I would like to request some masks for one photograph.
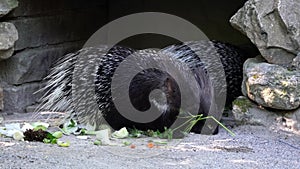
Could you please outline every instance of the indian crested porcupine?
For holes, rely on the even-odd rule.
[[[42,109],[67,112],[69,118],[75,119],[81,123],[90,125],[97,129],[105,121],[114,129],[119,129],[123,127],[135,128],[142,130],[152,129],[153,130],[164,130],[165,127],[170,127],[177,117],[180,111],[181,101],[181,95],[179,87],[173,77],[167,72],[154,68],[146,69],[138,73],[131,81],[129,87],[129,95],[131,103],[137,111],[144,111],[150,108],[150,106],[157,106],[163,113],[156,119],[150,122],[144,123],[135,122],[128,119],[118,112],[115,106],[111,91],[112,78],[119,65],[124,59],[130,55],[135,55],[147,64],[149,59],[154,61],[162,55],[165,55],[187,65],[198,83],[196,86],[200,91],[199,109],[198,113],[207,116],[210,108],[212,96],[211,86],[212,86],[207,70],[208,64],[214,65],[216,61],[209,55],[215,55],[219,57],[224,67],[215,67],[215,74],[224,69],[227,84],[213,84],[222,87],[227,86],[227,93],[226,104],[230,104],[237,96],[241,95],[240,87],[242,82],[242,67],[246,58],[244,53],[236,47],[229,44],[216,41],[194,41],[171,46],[161,49],[156,49],[136,50],[125,47],[115,46],[111,48],[105,46],[84,48],[75,53],[69,54],[58,61],[47,78],[49,79],[47,85],[43,90],[47,91],[42,100]],[[160,104],[158,100],[149,99],[150,92],[156,89],[160,89],[165,94],[166,102]],[[184,71],[180,69],[172,73],[178,75],[184,78],[188,86],[190,77]],[[205,121],[200,121],[193,127],[192,131],[196,133],[200,133]],[[204,63],[195,51],[209,59],[212,58],[210,63]],[[85,57],[86,63],[79,62],[85,62],[79,59]],[[172,63],[176,67],[177,63]],[[120,86],[124,85],[121,82]],[[194,91],[193,86],[190,86]]]

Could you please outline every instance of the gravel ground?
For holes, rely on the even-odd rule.
[[[55,168],[87,168],[91,169],[96,168],[158,168],[230,168],[263,168],[282,169],[286,168],[293,169],[300,169],[300,135],[286,130],[283,130],[278,127],[268,128],[260,126],[237,126],[231,130],[237,135],[232,138],[226,131],[221,129],[218,135],[208,136],[204,135],[192,134],[179,142],[179,144],[175,144],[177,140],[173,140],[168,146],[162,146],[151,148],[146,147],[147,142],[150,138],[135,139],[131,141],[137,145],[135,149],[128,146],[99,146],[93,145],[93,139],[84,140],[80,140],[73,136],[65,136],[63,139],[72,141],[70,147],[59,147],[56,145],[47,144],[36,142],[25,142],[15,141],[9,138],[0,137],[0,169],[17,168],[25,169],[30,168],[46,168],[50,169]]]

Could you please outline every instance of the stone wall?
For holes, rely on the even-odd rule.
[[[203,0],[186,2],[166,0],[162,1],[156,0],[149,1],[143,0],[91,0],[87,1],[81,0],[4,0],[0,1],[0,86],[3,90],[3,97],[1,97],[2,93],[0,89],[0,110],[6,113],[15,113],[24,112],[28,106],[31,108],[43,93],[32,94],[43,85],[42,79],[48,74],[51,66],[58,58],[66,54],[80,49],[85,41],[99,28],[110,21],[122,16],[138,12],[145,12],[152,11],[173,14],[188,20],[200,28],[211,39],[215,39],[236,44],[241,44],[250,43],[250,41],[240,33],[231,27],[229,23],[229,18],[244,4],[245,0],[238,0],[233,3],[229,3],[225,1],[213,0],[209,1]],[[125,42],[125,45],[138,48],[143,48],[151,46],[160,47],[168,45],[160,36],[157,38],[132,38]],[[1,104],[4,103],[4,108]]]
[[[3,89],[4,101],[4,108],[2,105],[2,93],[0,89],[0,108],[6,113],[15,113],[24,112],[27,106],[34,105],[42,93],[32,94],[36,91],[43,85],[42,80],[48,73],[51,66],[58,58],[66,54],[74,51],[80,49],[85,41],[93,33],[99,28],[106,23],[107,15],[106,1],[102,0],[91,0],[87,3],[82,0],[31,0],[21,1],[5,0],[2,4],[0,11],[0,15],[2,15],[0,26],[1,35],[0,40],[7,46],[0,45],[0,85]],[[4,9],[13,10],[1,13]]]
[[[244,74],[243,79],[242,90],[244,97],[239,98],[234,102],[233,109],[233,113],[237,121],[250,124],[254,123],[267,126],[269,127],[271,123],[277,122],[287,127],[293,131],[300,132],[300,54],[300,15],[299,11],[300,5],[300,0],[248,0],[242,8],[232,17],[230,21],[233,26],[247,36],[257,47],[261,55],[247,60],[244,64],[243,71]]]

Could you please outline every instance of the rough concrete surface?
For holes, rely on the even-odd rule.
[[[218,135],[209,136],[205,135],[190,134],[177,145],[156,147],[150,149],[145,145],[138,146],[134,149],[127,146],[122,147],[118,146],[99,146],[93,145],[93,139],[83,140],[76,139],[75,136],[64,136],[63,138],[71,141],[71,146],[66,148],[60,147],[56,145],[45,144],[37,142],[20,142],[7,138],[0,137],[0,168],[20,168],[24,169],[31,168],[92,168],[174,168],[270,168],[274,169],[291,168],[300,168],[300,135],[279,127],[272,127],[268,128],[260,126],[246,126],[233,127],[232,130],[237,135],[232,138],[225,130],[221,129]],[[15,115],[6,117],[4,122],[8,123],[16,121]],[[147,138],[141,141],[146,142]],[[137,139],[132,141],[139,141]]]

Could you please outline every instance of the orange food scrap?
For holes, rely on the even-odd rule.
[[[137,147],[133,144],[131,144],[130,147],[131,148],[133,149]]]
[[[155,146],[154,143],[150,142],[147,144],[148,149],[149,148],[153,148]]]

